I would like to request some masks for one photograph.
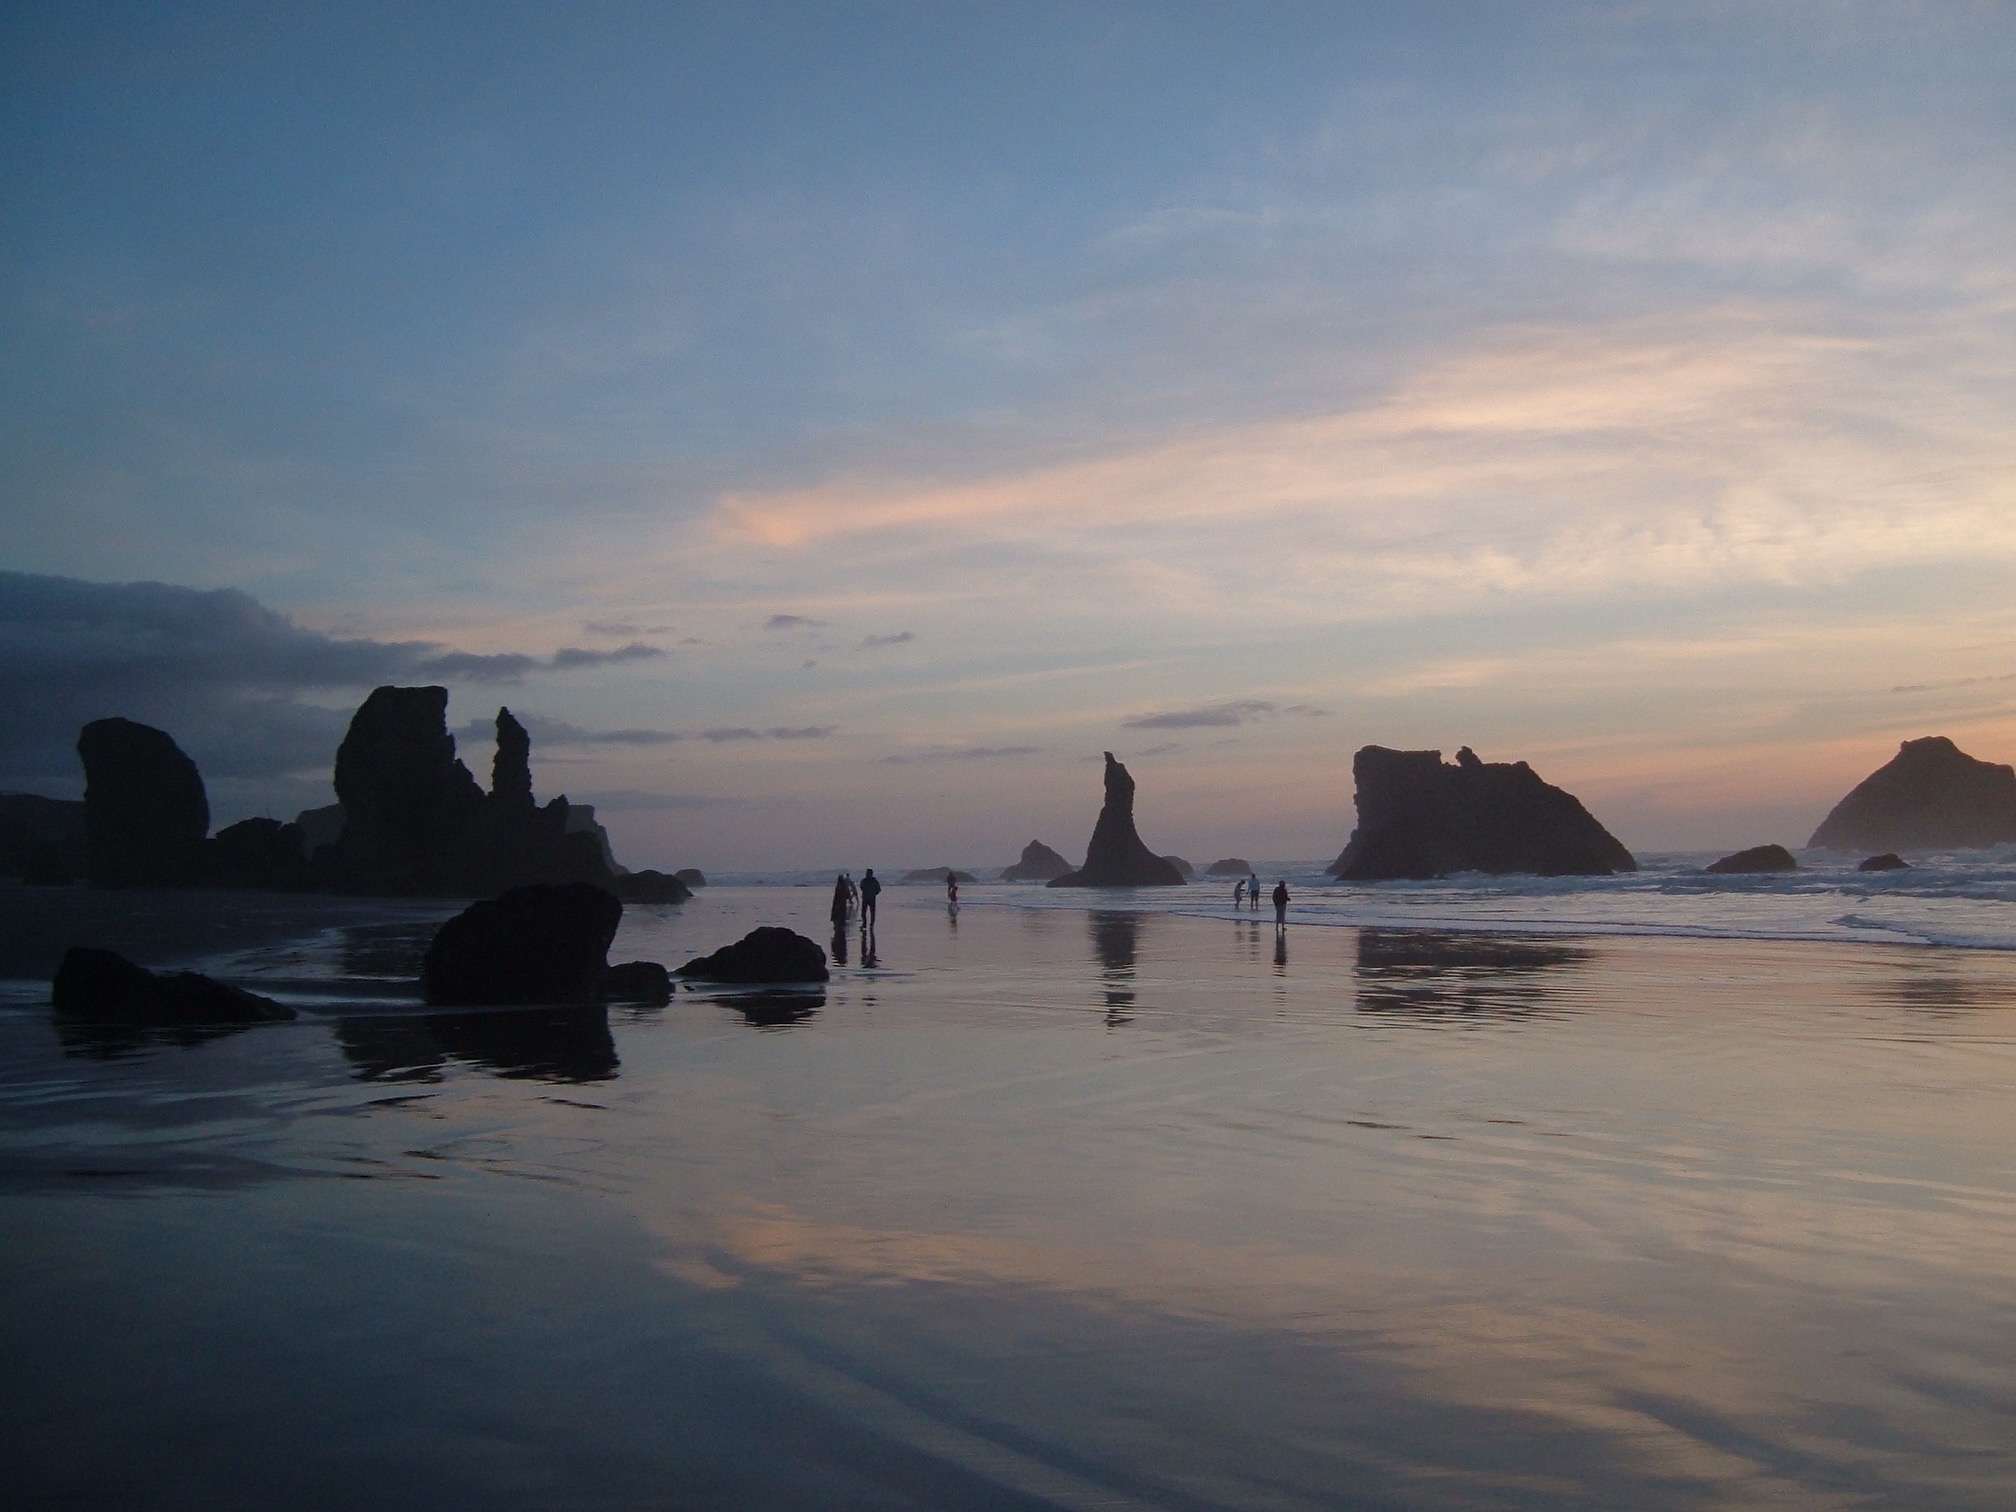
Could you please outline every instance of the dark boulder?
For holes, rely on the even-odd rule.
[[[638,960],[610,966],[603,977],[602,994],[606,1000],[661,1005],[669,1003],[673,996],[673,985],[669,972],[660,962]]]
[[[441,926],[424,955],[421,986],[427,1003],[451,1006],[599,1003],[608,967],[607,952],[621,920],[623,904],[607,890],[585,883],[518,886],[491,900],[476,902]]]
[[[273,1000],[192,972],[157,974],[112,951],[76,946],[67,951],[52,982],[52,1006],[60,1017],[155,1025],[248,1023],[293,1019],[294,1012]]]
[[[1184,885],[1184,877],[1175,865],[1150,851],[1137,834],[1134,818],[1135,782],[1124,766],[1106,751],[1104,773],[1104,801],[1082,868],[1051,879],[1048,886],[1118,887]]]
[[[1206,875],[1214,877],[1243,877],[1253,874],[1256,870],[1248,860],[1234,857],[1214,861],[1207,869]]]
[[[675,879],[691,890],[708,885],[706,878],[699,868],[680,868],[673,874]]]
[[[1063,856],[1039,841],[1032,840],[1024,849],[1018,861],[1002,871],[1001,880],[1010,882],[1029,881],[1047,882],[1071,872],[1074,868]]]
[[[1526,763],[1484,763],[1465,746],[1453,765],[1442,762],[1439,751],[1401,751],[1367,745],[1355,754],[1354,767],[1358,824],[1343,852],[1329,869],[1329,875],[1345,881],[1425,879],[1469,870],[1492,874],[1601,875],[1637,870],[1635,860],[1574,796],[1543,781]]]
[[[106,718],[84,725],[76,745],[87,775],[84,805],[87,874],[94,887],[181,887],[205,880],[205,843],[209,827],[207,795],[195,764],[164,731],[121,718]]]
[[[268,818],[247,819],[220,830],[210,843],[210,857],[213,880],[222,886],[292,891],[305,885],[308,871],[305,842],[299,825]]]
[[[829,975],[825,952],[817,943],[783,927],[767,926],[755,929],[735,943],[681,965],[674,974],[683,978],[730,983],[765,983],[827,981]]]
[[[683,903],[692,897],[691,889],[677,876],[646,868],[616,877],[610,887],[623,902],[641,904],[668,904]]]
[[[1186,882],[1196,880],[1197,872],[1192,863],[1177,855],[1169,855],[1160,858],[1175,867]]]
[[[1835,806],[1809,840],[1809,847],[1856,851],[1986,847],[2016,840],[2016,768],[1970,758],[1946,737],[1936,736],[1902,742],[1898,755],[1859,784]]]
[[[1910,869],[1910,864],[1894,853],[1884,853],[1866,858],[1859,863],[1857,868],[1858,872],[1880,872]]]
[[[1770,844],[1747,849],[1719,859],[1705,868],[1707,872],[1717,874],[1756,874],[1792,871],[1799,869],[1797,861],[1787,849],[1779,845]]]
[[[86,874],[86,812],[82,801],[54,799],[32,794],[0,794],[0,876],[25,876],[31,864],[44,875],[59,868],[69,879]]]

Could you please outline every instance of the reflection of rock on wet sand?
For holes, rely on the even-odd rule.
[[[53,1025],[63,1054],[101,1060],[118,1060],[138,1056],[152,1050],[168,1048],[190,1049],[217,1039],[245,1032],[256,1026],[249,1023],[150,1025],[100,1020],[56,1018]]]
[[[1087,915],[1093,949],[1106,985],[1104,996],[1109,1023],[1127,1022],[1127,1012],[1137,1002],[1137,994],[1133,986],[1143,917],[1133,912],[1095,911]]]
[[[827,1004],[824,991],[798,991],[774,990],[724,995],[713,1000],[737,1009],[751,1026],[763,1029],[784,1029],[810,1020]]]
[[[361,1080],[439,1081],[444,1064],[453,1059],[503,1078],[574,1083],[614,1079],[619,1063],[604,1006],[521,1009],[408,1016],[360,1017],[337,1022],[337,1042]]]
[[[1355,970],[1358,1011],[1430,1022],[1445,1019],[1510,1018],[1568,1010],[1561,974],[1590,960],[1587,948],[1552,940],[1411,930],[1360,929]]]

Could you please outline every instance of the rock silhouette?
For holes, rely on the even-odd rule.
[[[683,978],[730,983],[772,983],[826,981],[829,977],[825,951],[815,942],[783,927],[763,926],[752,931],[737,942],[687,962],[672,974]]]
[[[1808,845],[1839,850],[1898,851],[1909,849],[1974,848],[2016,841],[2016,769],[1967,756],[1947,737],[1935,736],[1902,742],[1897,755],[1845,795],[1814,832]]]
[[[1327,874],[1346,881],[1430,878],[1465,871],[1551,875],[1604,875],[1637,870],[1634,858],[1570,793],[1546,783],[1525,763],[1484,763],[1464,746],[1453,765],[1442,762],[1439,751],[1401,751],[1366,745],[1353,757],[1358,823],[1349,841]]]
[[[1023,850],[1019,860],[1001,871],[1001,881],[1036,881],[1047,882],[1072,871],[1073,867],[1063,856],[1039,841],[1033,839]]]
[[[1256,873],[1253,866],[1247,859],[1234,857],[1214,861],[1207,869],[1206,875],[1216,877],[1245,877]]]
[[[674,878],[689,889],[694,889],[708,885],[705,875],[697,868],[680,868],[673,874]]]
[[[493,802],[502,807],[519,809],[528,812],[536,807],[530,767],[530,737],[524,727],[506,707],[500,707],[496,720],[496,746],[493,761],[491,795]]]
[[[420,983],[427,1003],[448,1006],[496,1006],[526,1004],[584,1004],[600,1002],[609,967],[606,955],[621,920],[623,903],[604,888],[580,882],[557,885],[529,885],[512,888],[495,899],[477,902],[443,924],[426,950]]]
[[[1858,864],[1857,872],[1878,872],[1911,869],[1909,863],[1895,853],[1884,853],[1866,858]]]
[[[106,718],[84,725],[76,745],[87,775],[84,807],[87,876],[95,887],[182,887],[205,881],[209,808],[203,782],[194,762],[163,731],[122,718]]]
[[[601,989],[602,995],[606,1000],[661,1005],[669,1003],[673,996],[673,984],[668,970],[659,962],[638,960],[610,966],[604,976]]]
[[[617,876],[609,885],[619,898],[626,903],[651,904],[681,903],[691,898],[691,890],[678,876],[647,868]]]
[[[1133,812],[1136,785],[1127,770],[1110,752],[1105,752],[1104,801],[1082,868],[1051,879],[1048,886],[1146,886],[1183,885],[1184,877],[1174,864],[1150,851],[1137,834]]]
[[[1172,854],[1161,858],[1176,868],[1186,882],[1195,880],[1197,876],[1196,868],[1189,862],[1183,858]]]
[[[211,879],[224,886],[279,890],[297,890],[305,885],[308,872],[305,844],[300,825],[267,818],[253,818],[222,828],[210,842]]]
[[[193,972],[157,974],[110,950],[74,946],[65,955],[52,982],[52,1007],[58,1016],[150,1025],[221,1024],[290,1020],[295,1012],[272,1000]]]
[[[1705,868],[1706,872],[1718,874],[1753,874],[1792,871],[1798,869],[1797,861],[1786,848],[1774,843],[1747,849],[1719,859]]]

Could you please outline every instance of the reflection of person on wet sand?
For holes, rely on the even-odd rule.
[[[836,919],[830,946],[830,955],[834,966],[845,966],[848,962],[847,954],[848,948],[847,932],[844,919]]]
[[[864,877],[859,885],[862,925],[864,932],[871,928],[877,916],[877,901],[883,887],[872,868],[865,868]]]
[[[1275,920],[1277,931],[1285,930],[1287,910],[1291,898],[1284,879],[1278,882],[1271,896],[1275,912]]]

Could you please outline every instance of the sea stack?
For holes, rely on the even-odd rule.
[[[1835,806],[1809,840],[1809,847],[1884,852],[1909,850],[1986,847],[2016,840],[2016,769],[1967,756],[1947,737],[1935,736],[1905,741],[1893,759],[1861,782]]]
[[[1135,782],[1110,751],[1105,753],[1104,800],[1082,869],[1051,879],[1048,886],[1122,887],[1184,885],[1183,875],[1173,864],[1152,852],[1140,839],[1134,821]]]
[[[87,875],[97,887],[182,887],[204,881],[209,817],[206,789],[196,765],[165,732],[121,717],[99,719],[82,727],[76,747],[85,769],[84,825]]]
[[[1425,879],[1468,870],[1493,874],[1602,875],[1637,870],[1634,858],[1572,795],[1543,781],[1526,763],[1484,763],[1466,746],[1452,765],[1442,762],[1439,751],[1401,751],[1367,745],[1353,757],[1358,826],[1328,874],[1344,881]]]
[[[1033,839],[1024,849],[1018,861],[1001,871],[1001,880],[1012,882],[1048,882],[1073,870],[1067,859],[1049,847]]]

